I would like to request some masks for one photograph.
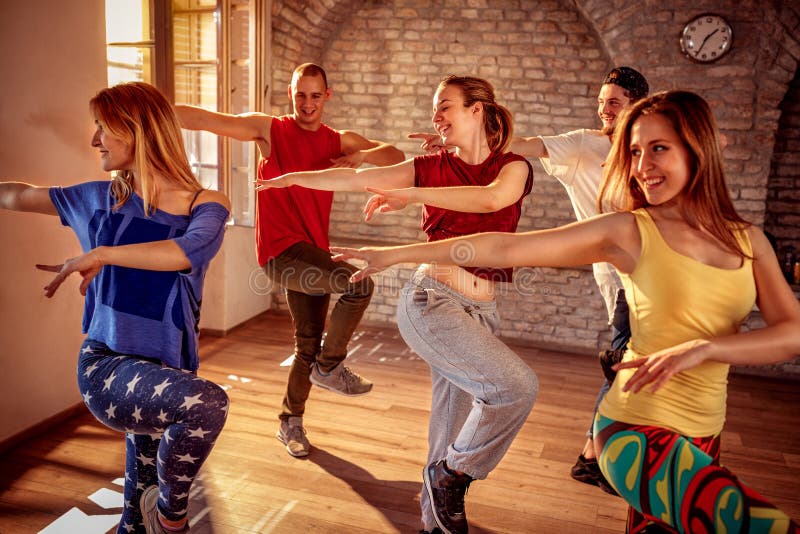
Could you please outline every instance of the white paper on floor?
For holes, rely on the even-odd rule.
[[[103,515],[89,516],[77,508],[74,507],[55,521],[39,532],[39,534],[104,534],[113,527],[118,524],[121,518],[121,514]]]
[[[88,497],[93,502],[105,509],[120,508],[124,507],[124,497],[123,493],[105,488],[102,488],[97,491]]]

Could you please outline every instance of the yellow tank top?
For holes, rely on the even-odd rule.
[[[633,273],[620,275],[630,310],[631,338],[623,361],[631,360],[694,339],[704,339],[736,333],[754,305],[756,292],[751,259],[745,258],[741,267],[733,270],[713,267],[676,252],[664,241],[654,221],[644,208],[633,212],[641,237],[641,255]],[[599,411],[603,416],[631,424],[643,424],[668,428],[690,437],[711,436],[721,431],[725,421],[728,364],[709,361],[675,375],[653,395],[647,386],[637,393],[623,392],[622,387],[636,370],[620,370]],[[747,254],[752,256],[752,248],[746,230],[737,232],[737,238]]]

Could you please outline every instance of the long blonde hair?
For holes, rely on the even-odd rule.
[[[154,86],[140,82],[128,82],[101,90],[90,101],[90,108],[96,119],[106,131],[120,138],[133,149],[134,160],[142,186],[145,214],[150,215],[158,206],[158,190],[153,175],[158,175],[190,191],[198,191],[203,188],[192,172],[186,156],[179,123],[172,106]],[[129,199],[133,191],[133,172],[129,170],[120,170],[113,175],[111,191],[116,201],[114,209],[118,209]]]
[[[496,102],[494,89],[491,83],[486,80],[475,77],[450,75],[442,80],[439,85],[439,89],[452,85],[460,88],[464,99],[464,107],[470,107],[476,102],[483,102],[484,114],[484,128],[490,150],[505,151],[511,141],[513,134],[513,123],[512,116],[509,110]]]
[[[749,257],[736,238],[735,231],[748,227],[750,223],[738,214],[731,199],[722,165],[722,157],[719,133],[710,108],[705,100],[697,94],[686,91],[664,91],[637,102],[622,112],[618,120],[611,151],[604,169],[603,180],[598,197],[598,207],[601,213],[607,208],[613,211],[630,211],[649,206],[645,196],[634,179],[632,170],[631,135],[633,125],[641,116],[659,114],[668,120],[688,151],[690,159],[690,178],[681,194],[683,201],[680,208],[684,219],[695,228],[702,227],[718,240],[729,250],[743,257]]]

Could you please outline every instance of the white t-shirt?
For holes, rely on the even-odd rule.
[[[598,214],[597,198],[602,177],[602,166],[606,159],[611,147],[610,138],[598,130],[582,129],[555,136],[541,136],[549,156],[540,158],[544,171],[558,180],[564,186],[571,201],[577,220],[583,220]],[[597,263],[592,265],[595,279],[605,303],[610,323],[613,318],[617,292],[622,286],[614,267],[607,263]]]

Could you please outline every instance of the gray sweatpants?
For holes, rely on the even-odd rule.
[[[428,464],[444,458],[449,468],[461,471],[476,479],[483,479],[497,466],[531,411],[538,391],[538,380],[532,369],[494,335],[499,323],[495,302],[474,301],[418,271],[403,289],[398,303],[397,320],[400,332],[408,346],[431,366],[432,388]],[[436,526],[427,492],[423,490],[421,494],[422,520],[427,531]]]

